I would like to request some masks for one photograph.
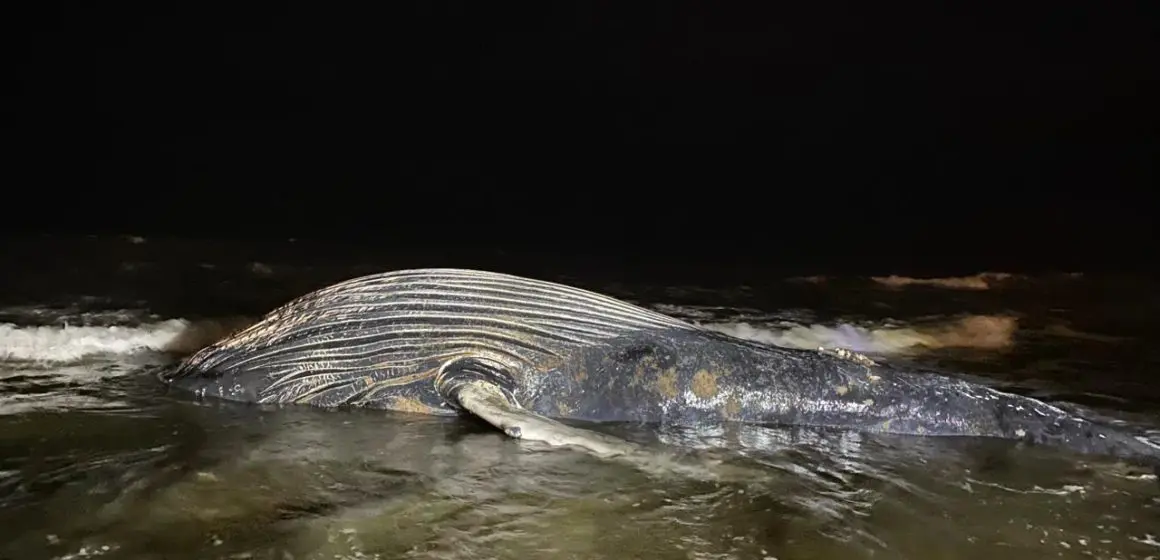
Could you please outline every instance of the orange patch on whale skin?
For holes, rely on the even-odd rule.
[[[677,374],[674,368],[669,368],[664,370],[657,376],[655,384],[657,391],[663,396],[671,399],[677,397],[679,393],[677,385]]]
[[[696,372],[692,379],[691,387],[693,392],[698,398],[705,399],[709,399],[717,395],[718,391],[717,382],[717,375],[703,369]]]

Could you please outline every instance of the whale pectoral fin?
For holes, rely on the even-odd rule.
[[[469,358],[455,361],[444,366],[436,380],[437,389],[447,402],[482,419],[512,437],[525,440],[542,442],[550,445],[578,447],[602,456],[615,456],[629,454],[637,450],[635,445],[627,441],[588,430],[572,427],[523,408],[514,397],[506,382],[512,379],[510,374],[484,361]]]
[[[566,425],[557,421],[527,410],[507,398],[495,385],[479,381],[469,381],[462,385],[458,392],[458,402],[461,407],[503,431],[509,436],[525,440],[540,442],[555,446],[580,447],[602,456],[614,456],[630,454],[637,448],[629,442],[592,431]]]

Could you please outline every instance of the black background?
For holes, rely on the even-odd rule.
[[[4,116],[10,138],[4,184],[5,227],[14,232],[75,232],[239,238],[305,238],[414,251],[440,247],[652,255],[695,263],[747,258],[792,262],[870,262],[986,269],[1149,267],[1153,233],[1150,189],[1157,184],[1157,20],[1143,2],[960,3],[772,2],[584,2],[498,3],[430,1],[368,4],[166,4],[20,15],[9,19]]]

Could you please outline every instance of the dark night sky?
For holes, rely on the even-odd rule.
[[[1111,258],[1108,246],[1141,250],[1153,234],[1147,190],[1158,184],[1156,19],[1130,2],[961,3],[747,2],[564,2],[517,4],[429,2],[331,5],[288,3],[262,10],[154,7],[147,11],[106,11],[65,23],[46,16],[18,36],[4,111],[18,138],[6,190],[32,197],[28,229],[353,237],[403,245],[419,243],[613,245],[657,251],[693,246],[748,251],[929,256],[939,252],[1010,261]]]

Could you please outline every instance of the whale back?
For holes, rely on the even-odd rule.
[[[303,402],[322,405],[357,404],[386,408],[423,408],[423,412],[438,412],[442,404],[429,383],[442,365],[460,356],[488,357],[513,371],[543,370],[577,351],[605,340],[645,330],[698,329],[688,323],[600,294],[555,283],[490,272],[458,269],[424,269],[389,272],[352,279],[309,293],[269,313],[256,324],[189,357],[168,381],[221,397],[270,403]]]

